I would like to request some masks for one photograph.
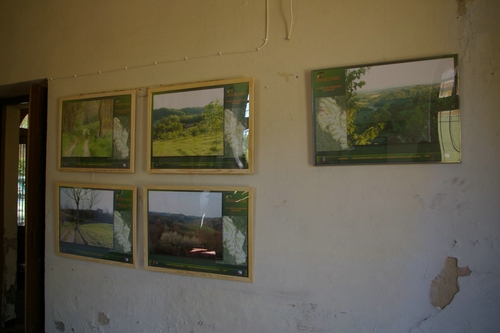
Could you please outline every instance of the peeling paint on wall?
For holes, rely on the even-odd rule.
[[[474,0],[457,0],[457,3],[458,7],[457,12],[458,16],[462,16],[466,14],[467,12],[466,4],[467,2],[471,2]]]
[[[64,332],[65,330],[65,326],[64,322],[60,321],[54,321],[57,331],[58,329],[60,332]]]
[[[445,266],[436,278],[432,281],[430,290],[431,298],[431,304],[439,308],[443,309],[452,302],[455,295],[459,290],[458,277],[463,276],[468,276],[472,273],[469,267],[458,267],[457,262],[457,258],[449,257],[445,261]]]
[[[105,326],[109,324],[110,323],[110,319],[109,318],[105,313],[101,312],[99,312],[98,315],[98,320],[101,325]]]
[[[3,283],[2,288],[3,288],[2,309],[2,324],[17,317],[15,309],[16,294],[17,288],[17,234],[12,237],[4,237],[4,255],[3,262],[4,266],[3,277]]]

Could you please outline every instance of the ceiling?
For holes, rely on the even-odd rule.
[[[6,85],[0,85],[0,99],[16,97],[29,95],[30,89],[31,84],[38,84],[47,87],[47,79],[38,79],[40,80],[35,80],[17,83]]]

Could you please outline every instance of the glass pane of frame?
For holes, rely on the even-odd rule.
[[[149,89],[148,98],[149,103],[148,124],[148,173],[220,173],[247,174],[253,172],[253,78],[248,78],[240,79],[224,80]]]
[[[145,200],[144,233],[145,237],[146,269],[172,273],[250,282],[253,277],[253,189],[246,187],[199,187],[185,186],[181,187],[145,186]]]
[[[78,259],[136,268],[136,188],[128,186],[117,186],[86,184],[58,183],[56,187],[56,249],[57,255]]]
[[[458,99],[457,55],[432,58],[379,64],[324,69],[312,71],[314,166],[328,165],[399,163],[454,163],[461,162],[461,142],[460,115]]]
[[[58,170],[63,171],[102,172],[134,173],[135,122],[136,94],[134,90],[115,93],[107,93],[61,98],[59,102],[59,129]]]

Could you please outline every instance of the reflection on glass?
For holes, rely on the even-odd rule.
[[[460,110],[453,110],[451,111],[442,111],[438,113],[438,125],[442,159],[443,162],[457,162],[461,161],[461,140],[460,117]]]

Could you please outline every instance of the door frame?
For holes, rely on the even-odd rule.
[[[45,188],[47,109],[47,95],[46,80],[28,82],[29,94],[27,98],[26,94],[26,83],[22,83],[17,86],[23,86],[24,92],[23,96],[0,99],[0,111],[2,114],[0,118],[0,155],[0,169],[3,169],[5,159],[3,148],[5,125],[3,119],[6,106],[29,101],[29,115],[26,182],[26,211],[25,215],[26,221],[25,246],[25,271],[24,332],[44,332],[45,322],[45,301],[44,296],[45,274],[44,270],[45,252]],[[3,173],[0,177],[0,204],[3,208],[4,196],[3,192],[4,184]],[[1,246],[0,255],[2,262],[0,270],[2,285],[4,268],[4,250]],[[3,230],[4,222],[1,218],[0,229],[0,235],[3,240]],[[3,287],[0,290],[0,297],[3,297]],[[3,97],[3,92],[0,88],[0,98]]]
[[[6,255],[5,240],[6,242],[4,213],[5,203],[5,193],[4,195],[6,175],[4,171],[5,169],[6,157],[5,142],[7,142],[6,133],[6,124],[8,107],[14,107],[29,102],[29,95],[23,95],[21,96],[5,98],[0,99],[0,170],[2,170],[0,173],[0,211],[2,212],[0,218],[0,237],[2,240],[0,248],[0,259],[1,263],[0,268],[0,312],[2,316],[2,327],[10,321],[4,322],[4,310],[3,298],[8,296],[4,294],[5,283],[6,261]],[[17,271],[16,273],[16,280],[17,278]],[[18,325],[22,323],[17,322]]]

